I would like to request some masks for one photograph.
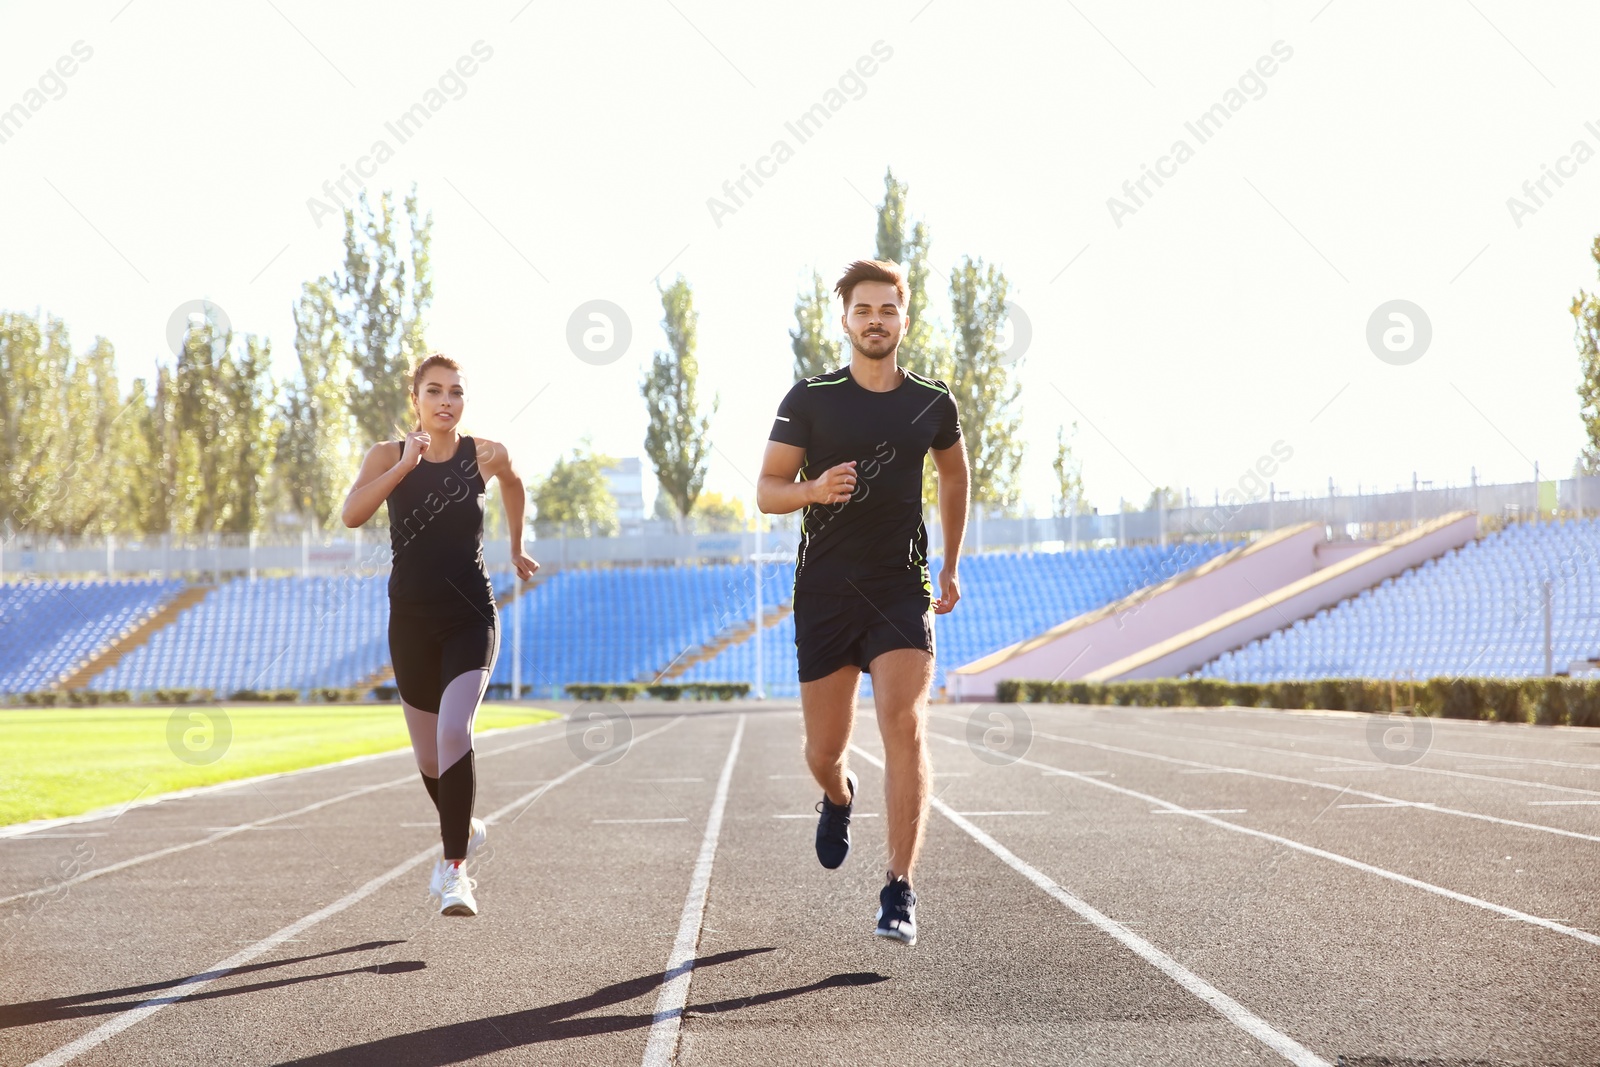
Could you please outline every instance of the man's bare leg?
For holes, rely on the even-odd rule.
[[[885,785],[890,874],[911,881],[911,872],[921,847],[927,818],[929,790],[932,773],[926,745],[926,711],[933,674],[933,657],[919,649],[898,649],[878,655],[871,663],[874,697],[885,756]]]
[[[812,774],[831,802],[839,806],[852,801],[846,781],[846,755],[852,732],[860,672],[856,666],[846,666],[818,680],[801,683],[800,688],[805,734],[805,757]]]

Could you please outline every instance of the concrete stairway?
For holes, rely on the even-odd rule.
[[[755,620],[746,620],[723,628],[712,640],[680,657],[660,675],[660,681],[667,682],[679,678],[696,664],[708,660],[730,646],[748,640],[756,631]],[[776,624],[793,612],[792,604],[784,603],[763,612],[762,627],[768,628]],[[647,682],[652,679],[640,679]]]

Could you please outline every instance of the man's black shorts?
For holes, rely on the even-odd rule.
[[[853,593],[844,595],[798,591],[794,594],[794,617],[800,683],[818,680],[846,666],[854,665],[869,673],[871,661],[884,652],[908,648],[934,653],[934,636],[930,601],[924,589],[908,594],[866,597]]]

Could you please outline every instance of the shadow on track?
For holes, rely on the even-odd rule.
[[[391,1067],[396,1064],[436,1067],[464,1062],[489,1053],[541,1043],[649,1028],[655,1019],[651,1012],[570,1018],[585,1012],[653,994],[668,976],[664,971],[609,985],[583,997],[556,1004],[425,1029],[368,1042],[288,1062],[279,1067]],[[871,985],[890,980],[885,975],[868,972],[833,975],[807,985],[698,1005],[685,1010],[685,1019],[721,1014],[831,988]],[[769,947],[722,952],[693,961],[696,970],[776,950]]]
[[[187,983],[239,975],[351,953],[374,950],[405,943],[400,939],[368,942],[325,952],[199,974],[166,981],[10,1005],[0,1005],[0,1029],[123,1011],[149,1000],[148,994],[175,989],[172,1000],[195,1000],[210,999],[357,973],[389,973],[420,970],[426,965],[418,961],[389,962],[378,965],[184,995],[179,988]],[[139,997],[139,1000],[95,1003],[123,997]]]

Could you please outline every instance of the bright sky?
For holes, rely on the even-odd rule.
[[[1032,331],[1020,363],[1030,503],[1047,508],[1054,432],[1074,420],[1090,499],[1105,511],[1158,485],[1227,490],[1281,441],[1293,453],[1275,478],[1280,491],[1408,485],[1413,471],[1438,483],[1529,478],[1534,463],[1565,475],[1581,445],[1570,299],[1597,282],[1589,247],[1600,228],[1600,71],[1592,61],[1600,8],[1580,2],[1305,0],[1120,5],[1101,0],[981,4],[942,0],[787,5],[661,0],[586,5],[504,0],[461,8],[259,0],[230,4],[101,0],[0,8],[0,105],[34,112],[0,142],[0,307],[63,316],[80,351],[98,332],[114,341],[125,380],[167,358],[166,325],[176,307],[204,297],[223,307],[236,329],[269,335],[284,374],[293,366],[291,305],[302,282],[341,263],[339,220],[315,221],[307,202],[384,140],[393,154],[369,173],[371,192],[417,184],[436,221],[430,342],[470,370],[467,428],[505,440],[532,473],[586,437],[612,455],[641,455],[646,418],[637,381],[662,336],[656,283],[682,271],[696,291],[703,385],[721,395],[708,488],[753,500],[753,478],[776,403],[791,381],[790,329],[796,289],[814,265],[831,281],[852,258],[870,255],[885,166],[909,183],[911,213],[928,221],[941,271],[967,253],[1003,266]],[[565,340],[572,311],[591,299],[615,302],[632,321],[631,347],[604,367],[579,360]],[[1390,300],[1412,301],[1432,323],[1429,348],[1405,365],[1380,360],[1367,342],[1369,317]],[[715,219],[706,202],[784,140],[791,152],[733,213]],[[385,127],[441,86],[431,118],[404,143]],[[785,126],[819,102],[838,108],[804,144]],[[1186,127],[1218,103],[1227,115],[1203,140]],[[1133,200],[1122,191],[1149,167],[1167,174]],[[1137,209],[1113,219],[1111,196]]]

